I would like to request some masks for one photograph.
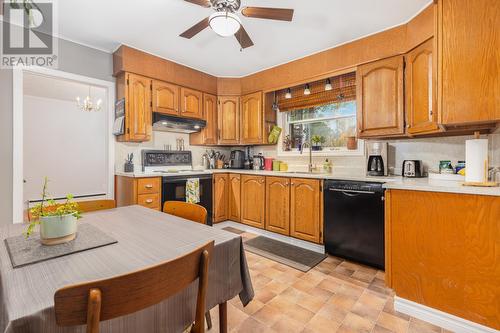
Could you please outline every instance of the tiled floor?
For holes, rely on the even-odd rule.
[[[237,296],[228,303],[228,332],[255,332],[259,333],[274,332],[307,332],[326,333],[341,332],[371,332],[375,333],[394,332],[400,333],[433,332],[443,333],[448,331],[422,321],[394,311],[392,291],[384,286],[384,273],[375,269],[341,260],[330,256],[309,272],[304,273],[260,256],[246,252],[256,298],[244,308]],[[209,332],[218,332],[218,311],[214,308],[211,312],[214,326]],[[255,237],[251,234],[244,233],[243,238]]]

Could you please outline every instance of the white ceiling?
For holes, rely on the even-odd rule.
[[[247,18],[240,15],[242,23],[256,45],[240,52],[239,44],[234,37],[224,38],[217,36],[209,27],[189,40],[177,36],[202,19],[210,15],[214,11],[180,0],[64,0],[58,2],[59,35],[64,38],[111,52],[123,43],[130,46],[217,76],[237,77],[246,75],[324,50],[346,42],[372,34],[406,22],[428,5],[433,0],[242,0],[242,6],[278,7],[295,9],[293,22],[287,22]]]
[[[92,86],[78,82],[59,78],[49,77],[37,74],[26,73],[23,77],[23,95],[39,97],[74,102],[76,107],[76,97],[80,97],[82,100],[89,95],[89,87],[90,89],[90,96],[93,102],[96,102],[100,98],[105,106],[106,101],[106,91],[103,87]]]

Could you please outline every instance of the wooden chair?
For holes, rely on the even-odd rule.
[[[208,263],[213,251],[214,242],[212,241],[181,257],[153,266],[130,273],[110,278],[68,286],[57,290],[54,297],[56,322],[59,326],[87,325],[87,333],[99,333],[99,322],[130,314],[156,304],[186,288],[191,283],[199,278],[195,323],[192,329],[193,333],[204,333],[204,324],[205,302],[208,283]]]
[[[178,201],[166,201],[163,206],[163,212],[169,214],[202,224],[206,224],[207,218],[207,210],[203,206],[196,204]],[[212,329],[212,323],[211,316],[209,311],[205,312],[205,316],[207,323],[208,329]]]
[[[203,224],[206,224],[207,218],[207,210],[203,206],[196,204],[178,201],[165,201],[163,208],[163,212],[169,214],[177,216],[185,219]]]
[[[81,201],[77,201],[77,202],[79,206],[79,210],[82,212],[89,212],[108,209],[116,208],[116,204],[115,200],[107,199],[103,199],[103,200]],[[28,210],[26,211],[25,220],[27,214],[27,221],[31,221],[32,217],[31,212]],[[53,209],[57,208],[60,205],[54,205]]]

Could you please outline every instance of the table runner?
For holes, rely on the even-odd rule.
[[[252,299],[254,294],[240,236],[218,229],[195,223],[167,214],[138,206],[130,206],[86,214],[81,221],[94,225],[118,241],[115,245],[94,249],[15,269],[12,268],[5,246],[0,246],[0,329],[6,332],[85,332],[85,326],[67,327],[59,327],[55,324],[54,305],[53,297],[56,290],[66,285],[119,275],[180,256],[211,240],[216,242],[209,268],[209,285],[207,295],[207,308],[211,308],[238,295],[245,306]],[[100,326],[102,332],[179,332],[194,319],[197,287],[196,281],[190,287],[171,298],[151,307],[130,315],[102,322]],[[0,229],[1,239],[21,233],[25,225],[10,225]]]

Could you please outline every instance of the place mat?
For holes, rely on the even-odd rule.
[[[88,250],[116,243],[118,241],[109,236],[96,227],[89,224],[82,223],[78,225],[78,230],[75,239],[67,243],[49,246],[41,244],[38,232],[34,233],[27,239],[22,235],[7,238],[4,240],[13,268],[16,268],[79,252]]]

